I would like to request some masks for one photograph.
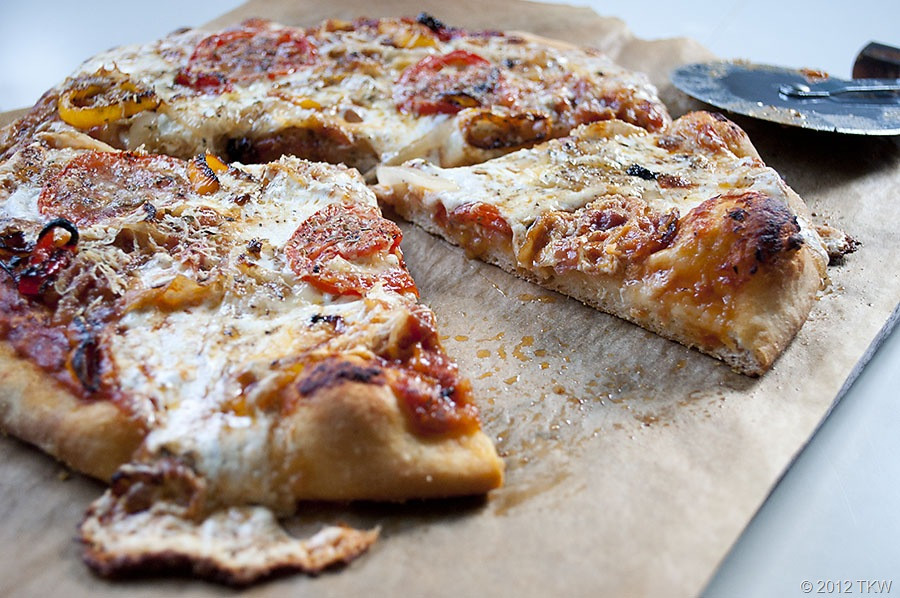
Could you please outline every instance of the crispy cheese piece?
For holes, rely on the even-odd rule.
[[[229,506],[207,513],[203,513],[206,491],[205,482],[189,469],[165,459],[150,465],[126,465],[117,474],[110,489],[90,507],[80,528],[85,561],[102,576],[112,577],[151,571],[179,571],[233,585],[245,585],[276,573],[297,571],[314,574],[334,565],[351,561],[369,548],[377,540],[378,530],[362,531],[341,525],[328,526],[306,539],[296,539],[285,533],[269,509],[257,506]]]

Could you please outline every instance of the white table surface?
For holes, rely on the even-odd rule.
[[[900,388],[900,332],[889,333],[873,358],[793,464],[730,553],[704,593],[710,597],[757,597],[849,594],[900,593],[900,410],[895,399]],[[694,38],[722,58],[744,58],[763,63],[823,69],[837,77],[849,77],[854,56],[870,40],[900,46],[900,0],[815,1],[757,0],[607,2],[574,0],[568,3],[592,6],[600,15],[620,17],[638,37],[649,39],[684,36]],[[126,7],[132,4],[111,0],[81,2],[4,0],[0,26],[0,112],[32,104],[42,92],[63,78],[87,57],[112,46],[157,38],[180,26],[201,24],[242,3],[238,0],[196,1],[154,0],[136,19]]]

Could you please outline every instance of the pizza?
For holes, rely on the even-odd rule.
[[[503,464],[481,424],[471,384],[441,345],[435,315],[422,303],[400,247],[401,229],[380,212],[379,202],[482,259],[724,360],[738,370],[757,376],[768,369],[804,321],[822,281],[827,256],[799,198],[761,161],[743,131],[721,117],[698,112],[673,121],[645,76],[621,69],[599,52],[516,32],[461,30],[423,14],[416,18],[333,20],[305,29],[254,19],[220,31],[183,29],[155,42],[111,50],[88,60],[0,134],[0,426],[110,487],[90,507],[78,531],[87,564],[101,575],[178,570],[240,586],[281,571],[317,572],[361,555],[378,533],[332,524],[306,540],[290,537],[277,523],[302,501],[402,500],[487,493],[503,483]]]
[[[471,167],[444,168],[422,160],[378,169],[379,197],[404,217],[504,269],[718,358],[750,376],[765,373],[805,321],[824,279],[829,254],[810,220],[804,204],[773,169],[765,166],[744,132],[722,116],[697,111],[681,117],[663,132],[653,133],[621,121],[604,121],[581,127],[572,134]]]

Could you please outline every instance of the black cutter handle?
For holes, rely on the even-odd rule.
[[[876,42],[871,42],[861,50],[857,57],[853,67],[852,75],[854,79],[869,78],[896,79],[900,77],[900,48],[893,47],[888,45]]]

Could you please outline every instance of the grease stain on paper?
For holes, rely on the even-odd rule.
[[[646,434],[672,434],[682,420],[715,416],[714,406],[735,383],[722,368],[697,366],[685,350],[649,334],[636,334],[624,341],[615,336],[609,342],[604,334],[574,320],[555,325],[546,316],[546,303],[552,303],[557,297],[522,294],[521,309],[533,311],[499,319],[457,317],[457,329],[450,328],[451,353],[472,383],[485,432],[493,437],[499,454],[506,464],[506,485],[490,494],[490,508],[500,515],[509,514],[532,502],[536,497],[552,493],[546,499],[554,499],[557,492],[567,493],[579,473],[573,469],[596,447],[609,447],[609,443],[638,441]],[[636,357],[635,348],[645,341],[650,349]],[[600,453],[590,459],[609,458]],[[703,386],[690,392],[692,384]]]

